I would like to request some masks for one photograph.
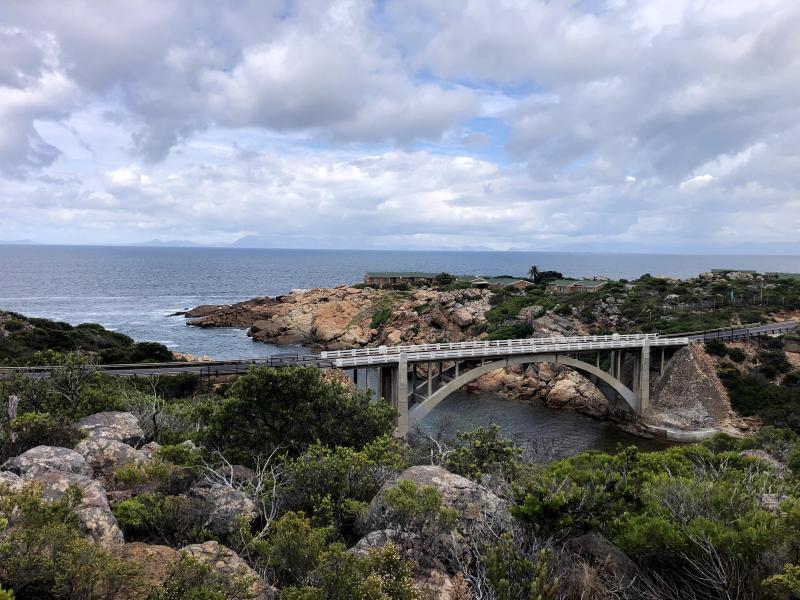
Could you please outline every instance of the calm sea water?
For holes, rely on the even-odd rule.
[[[219,358],[258,357],[288,350],[250,341],[243,330],[227,329],[203,330],[186,326],[184,319],[168,315],[204,303],[230,303],[263,295],[278,295],[296,288],[324,287],[360,281],[367,270],[380,270],[448,272],[458,274],[497,274],[524,275],[530,265],[574,276],[602,274],[614,278],[634,278],[646,273],[688,277],[715,267],[800,272],[800,256],[701,256],[630,254],[486,252],[424,252],[110,247],[0,246],[0,309],[73,323],[93,322],[142,340],[160,341],[174,350]],[[455,396],[432,412],[431,421],[455,419],[464,426],[495,420],[506,414],[501,423],[508,433],[526,435],[531,439],[542,439],[545,434],[566,441],[566,454],[586,447],[605,447],[630,438],[619,432],[611,434],[611,426],[579,415],[527,406],[488,396],[482,404]]]

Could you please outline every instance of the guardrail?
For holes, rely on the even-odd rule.
[[[558,336],[543,338],[532,338],[505,340],[481,341],[470,341],[413,345],[389,346],[382,346],[375,348],[366,348],[321,352],[320,357],[326,359],[346,358],[377,355],[466,349],[479,348],[501,348],[539,345],[551,343],[631,340],[656,339],[659,334],[653,333],[644,334],[619,334],[584,336]]]
[[[490,358],[514,355],[580,352],[599,350],[610,350],[642,347],[643,339],[636,340],[619,340],[588,342],[575,342],[544,344],[533,346],[522,346],[499,348],[473,348],[410,353],[402,353],[407,362],[416,362],[439,361],[451,359]],[[360,367],[374,365],[381,365],[397,363],[401,358],[401,354],[384,354],[355,357],[339,358],[335,360],[335,367]],[[671,338],[648,340],[650,347],[662,347],[689,344],[689,338]]]

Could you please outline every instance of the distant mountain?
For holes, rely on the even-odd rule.
[[[10,241],[0,240],[0,245],[38,245],[38,242],[28,239],[22,240],[14,240]]]
[[[131,246],[144,247],[217,247],[221,244],[200,244],[186,240],[169,240],[165,241],[157,239],[154,239],[149,241],[137,243],[125,244]]]

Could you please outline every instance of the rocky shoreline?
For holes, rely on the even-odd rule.
[[[198,327],[246,327],[252,340],[279,345],[303,345],[315,350],[323,350],[385,345],[434,343],[483,339],[488,314],[495,302],[493,291],[477,289],[443,291],[429,288],[401,291],[348,286],[294,291],[279,297],[260,297],[230,305],[202,305],[185,312],[188,325]],[[570,369],[548,364],[510,367],[487,374],[467,386],[467,391],[496,393],[523,402],[541,404],[549,408],[575,411],[595,418],[612,419],[607,400],[597,387],[581,374]],[[687,390],[680,386],[681,377],[675,376],[667,383],[653,381],[653,405],[641,425],[620,424],[626,431],[645,437],[653,437],[648,427],[693,431],[715,428],[736,432],[749,427],[736,422],[726,393],[711,363],[702,362],[700,377],[707,383],[701,390],[684,398]],[[534,337],[582,335],[589,332],[576,316],[564,316],[534,305],[524,307],[510,319],[530,325]],[[597,318],[605,324],[621,322],[613,298],[597,298]],[[685,375],[691,369],[698,370],[697,356],[706,354],[700,349],[682,359],[674,371]]]

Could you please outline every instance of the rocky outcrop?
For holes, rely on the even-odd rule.
[[[84,457],[92,469],[94,477],[98,478],[102,477],[107,481],[111,480],[117,470],[130,464],[142,466],[151,460],[143,453],[128,445],[114,439],[109,439],[101,437],[91,437],[80,441],[75,450]]]
[[[278,597],[277,590],[263,581],[251,567],[231,549],[224,546],[215,541],[211,541],[201,544],[195,544],[184,547],[181,551],[198,560],[209,564],[214,572],[227,576],[243,577],[252,582],[249,589],[255,600],[272,600]]]
[[[208,489],[202,491],[205,497],[203,512],[205,519],[204,525],[211,531],[218,535],[224,535],[235,531],[238,523],[242,518],[251,523],[257,516],[256,506],[251,498],[241,491],[222,484],[214,484]]]
[[[188,316],[201,315],[188,324],[203,327],[237,326],[250,328],[249,333],[255,340],[278,344],[302,344],[330,349],[385,344],[437,342],[442,340],[459,341],[472,338],[472,328],[485,322],[485,314],[491,307],[489,303],[491,291],[471,289],[443,292],[425,288],[407,292],[340,286],[335,288],[298,291],[272,299],[260,298],[237,304],[220,307],[216,310],[206,307],[198,307],[197,312],[190,311]],[[392,311],[381,328],[373,328],[373,316],[386,308]]]
[[[645,423],[683,431],[710,429],[721,427],[726,424],[732,413],[729,399],[724,385],[718,377],[715,363],[699,344],[693,344],[677,351],[663,374],[653,387],[650,405],[644,416]]]
[[[52,471],[25,477],[42,486],[42,493],[45,500],[54,501],[63,497],[70,485],[75,486],[81,490],[81,501],[76,510],[81,534],[104,546],[114,546],[123,542],[123,535],[113,514],[110,509],[104,488],[99,482],[82,475],[57,471]]]
[[[47,473],[52,471],[56,471],[88,477],[92,476],[92,468],[81,454],[71,449],[49,446],[38,446],[28,450],[22,454],[6,461],[0,468],[22,476],[31,477]]]
[[[149,442],[138,449],[145,457],[149,459],[153,459],[157,451],[161,446],[161,445],[156,442]]]
[[[602,535],[595,533],[588,533],[569,540],[567,548],[585,560],[593,567],[598,568],[605,572],[606,579],[617,581],[625,587],[629,587],[632,583],[642,579],[642,573],[634,561],[621,550]]]
[[[393,522],[393,513],[385,501],[383,492],[403,480],[412,481],[421,487],[432,486],[440,493],[443,506],[455,509],[458,515],[452,537],[457,549],[473,535],[486,535],[489,529],[502,531],[510,528],[513,522],[507,501],[500,498],[486,488],[470,480],[450,472],[439,466],[424,465],[408,468],[395,479],[385,484],[368,506],[362,529],[368,532],[385,529],[396,529],[397,524]]]
[[[596,417],[603,417],[608,416],[609,410],[607,399],[593,383],[575,371],[565,371],[562,377],[557,380],[550,389],[545,399],[545,405],[551,408],[566,409],[571,409],[581,413]]]
[[[102,438],[114,440],[131,445],[138,445],[144,438],[144,433],[138,422],[137,418],[131,413],[127,412],[108,411],[94,414],[80,419],[75,423],[75,427],[83,431],[91,438]]]

